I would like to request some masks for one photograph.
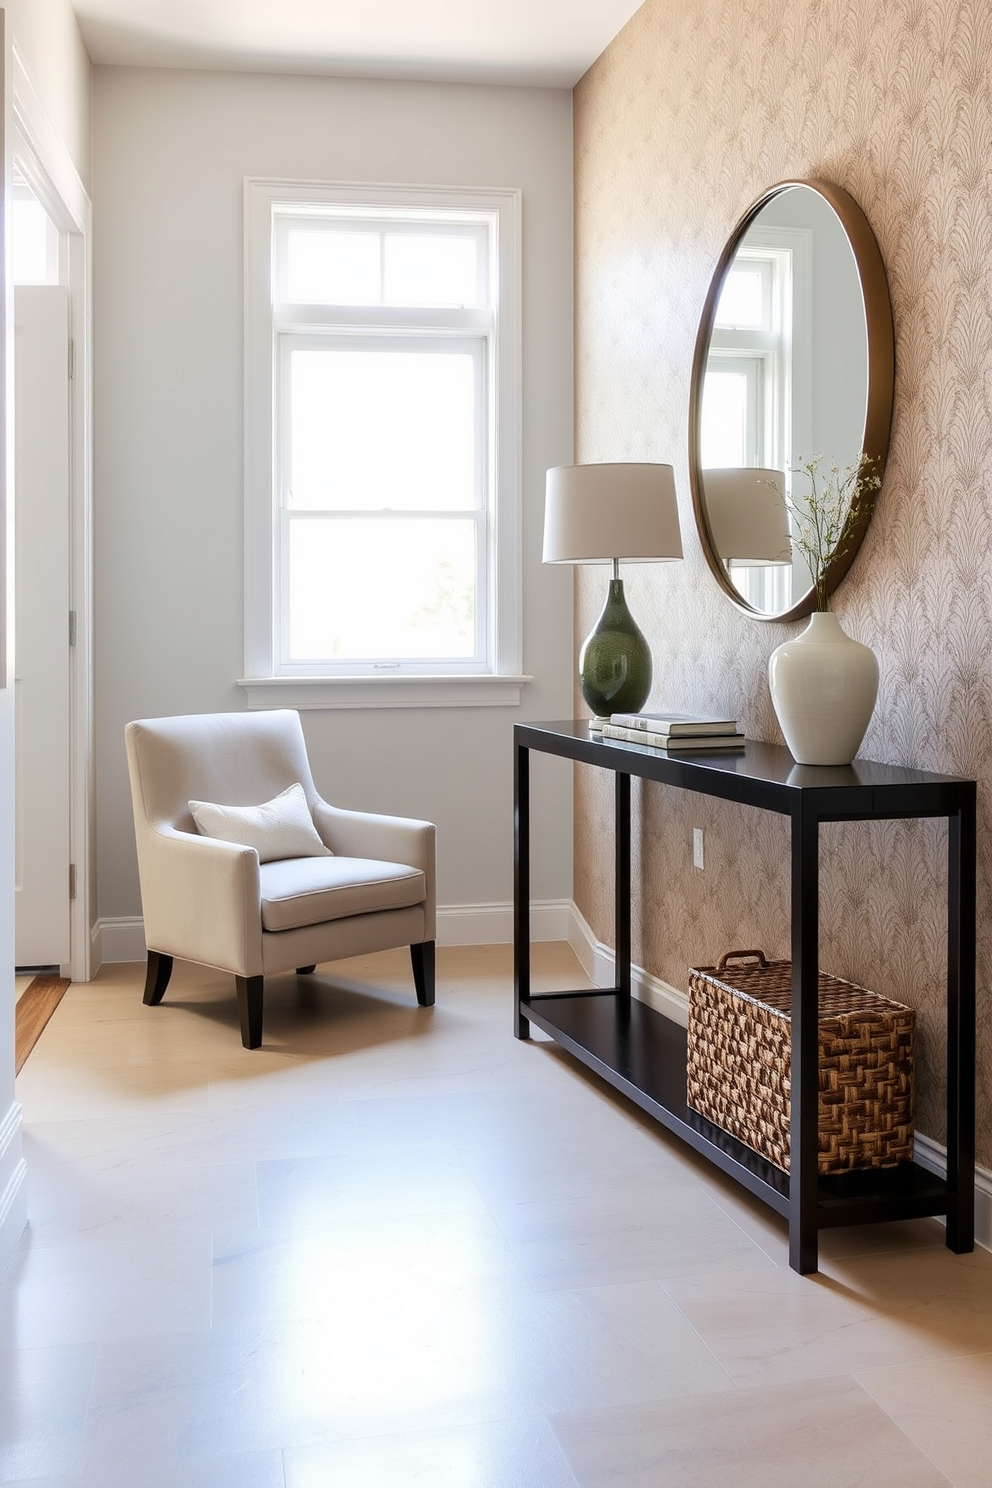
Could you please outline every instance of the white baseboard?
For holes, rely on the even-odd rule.
[[[0,1123],[0,1276],[1,1278],[25,1227],[27,1220],[25,1183],[26,1165],[22,1155],[21,1124],[21,1108],[16,1101],[10,1104]]]
[[[593,984],[602,987],[615,986],[614,951],[597,940],[585,919],[573,903],[569,919],[568,941]],[[632,965],[632,995],[685,1027],[687,1022],[688,998],[684,992]],[[992,1171],[977,1167],[975,1183],[975,1240],[985,1249],[992,1250]],[[917,1132],[914,1143],[914,1160],[939,1177],[946,1176],[946,1147]]]
[[[94,972],[104,963],[141,962],[146,959],[146,948],[143,929],[143,921],[140,916],[99,919],[92,932],[92,965]]]
[[[486,905],[442,906],[437,909],[437,946],[462,946],[513,943],[513,903],[496,903]],[[567,941],[572,905],[571,900],[534,901],[531,906],[530,917],[531,937],[533,941]]]
[[[975,1242],[988,1250],[992,1250],[992,1172],[982,1167],[976,1167],[975,1190]],[[946,1176],[946,1147],[917,1132],[914,1139],[914,1160],[929,1171],[940,1177]]]
[[[513,938],[513,908],[511,902],[493,904],[440,906],[437,911],[437,946],[455,946],[510,944]],[[138,916],[101,919],[93,929],[92,959],[94,970],[104,963],[144,961],[146,953],[142,918]],[[569,937],[569,926],[573,908],[571,900],[536,901],[531,908],[531,936],[534,941],[566,941]]]
[[[569,918],[569,931],[566,938],[593,984],[598,987],[615,986],[615,960],[613,950],[597,940],[587,922],[573,902]],[[688,998],[685,993],[636,965],[631,966],[631,985],[632,995],[682,1026],[687,1026]]]

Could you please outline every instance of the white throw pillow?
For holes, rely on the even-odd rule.
[[[323,842],[315,828],[302,785],[297,782],[272,800],[256,806],[237,807],[191,800],[188,804],[198,831],[202,835],[257,849],[260,862],[301,857],[333,855]]]

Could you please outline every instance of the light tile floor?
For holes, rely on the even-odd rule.
[[[934,1221],[826,1233],[819,1275],[802,1279],[789,1270],[784,1225],[546,1041],[519,1045],[510,1035],[510,949],[441,950],[436,1009],[415,1008],[406,953],[342,962],[310,979],[271,979],[263,1050],[242,1050],[230,980],[179,964],[162,1008],[142,1007],[140,967],[107,967],[94,983],[69,990],[17,1081],[26,1122],[30,1225],[0,1288],[0,1482],[43,1488],[772,1488],[988,1488],[992,1481],[992,1255],[951,1256]],[[535,959],[542,985],[582,985],[568,948],[540,946]]]

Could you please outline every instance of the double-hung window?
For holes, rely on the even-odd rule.
[[[251,698],[290,688],[313,703],[514,701],[520,680],[518,192],[247,182],[247,448],[246,679]]]

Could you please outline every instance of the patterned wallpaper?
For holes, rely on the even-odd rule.
[[[696,328],[712,268],[737,218],[764,189],[782,178],[815,176],[839,182],[862,204],[879,242],[890,283],[898,341],[893,439],[877,510],[860,554],[833,601],[844,628],[876,650],[881,674],[879,701],[861,752],[869,758],[973,776],[979,780],[979,1162],[992,1168],[992,956],[990,792],[992,781],[992,362],[992,5],[989,0],[789,0],[648,0],[576,89],[577,460],[658,459],[675,464],[686,550],[683,564],[624,569],[628,599],[653,648],[656,680],[649,705],[737,713],[751,736],[781,741],[766,687],[767,657],[797,628],[747,620],[720,594],[695,539],[687,470],[688,381]],[[635,958],[654,974],[685,989],[687,967],[738,944],[762,944],[771,954],[788,955],[788,836],[781,818],[636,785]],[[938,822],[829,827],[823,832],[821,961],[825,968],[916,1006],[919,1014],[917,1127],[942,1140],[946,828]],[[611,864],[597,847],[613,830],[608,782],[576,770],[576,901],[602,941],[612,937]],[[588,633],[606,594],[601,569],[577,569],[577,637]],[[705,829],[706,870],[691,867],[691,829]]]

